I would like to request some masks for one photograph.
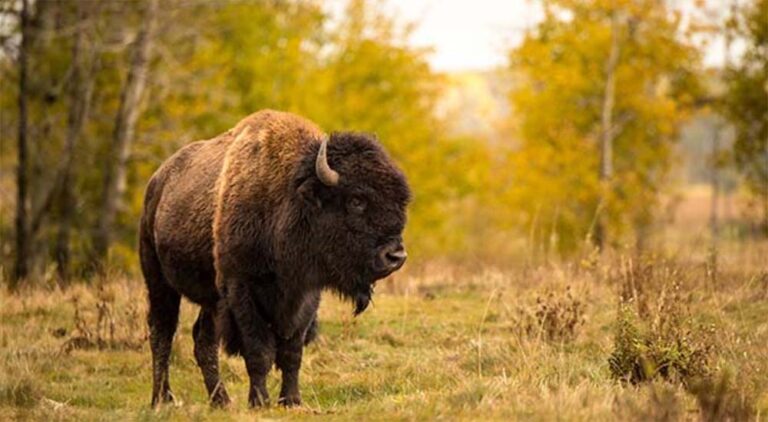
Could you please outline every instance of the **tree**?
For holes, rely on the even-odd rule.
[[[28,56],[30,41],[30,16],[28,0],[22,0],[20,15],[20,25],[21,41],[18,54],[19,79],[18,86],[18,129],[17,196],[15,225],[16,231],[16,258],[13,282],[11,288],[16,287],[19,281],[27,277],[29,270],[29,261],[31,237],[30,235],[29,210],[27,190],[28,184],[28,143],[27,139],[28,127],[28,110],[27,95],[28,73]]]
[[[139,31],[134,42],[132,57],[125,84],[121,94],[120,104],[116,118],[112,139],[112,144],[105,170],[101,211],[94,243],[97,265],[101,265],[106,258],[111,239],[111,234],[116,213],[118,209],[118,203],[125,191],[127,162],[131,149],[136,123],[139,117],[141,102],[146,83],[151,53],[155,35],[156,17],[158,10],[158,0],[148,0],[142,26]]]
[[[73,161],[77,144],[83,133],[84,127],[88,119],[93,91],[96,66],[98,62],[96,58],[96,48],[93,44],[93,23],[89,20],[94,19],[99,5],[86,6],[83,2],[75,2],[75,32],[71,60],[71,73],[68,92],[69,104],[67,123],[67,129],[61,163],[61,175],[58,183],[60,187],[57,206],[60,214],[58,224],[58,231],[55,248],[55,257],[59,279],[64,282],[68,281],[71,275],[70,266],[71,253],[70,249],[71,233],[76,203],[74,188],[76,186]]]
[[[722,109],[726,117],[735,129],[734,156],[738,169],[744,176],[751,191],[761,199],[763,216],[762,229],[763,235],[768,235],[768,26],[765,21],[768,17],[768,0],[757,0],[752,4],[744,8],[743,12],[734,17],[731,23],[737,35],[746,40],[746,50],[741,58],[726,69],[724,78],[727,83],[727,90],[722,100]]]
[[[681,35],[681,19],[657,1],[558,0],[545,3],[545,18],[511,54],[510,73],[519,80],[510,96],[520,142],[510,160],[514,179],[506,197],[510,207],[521,210],[521,219],[529,226],[534,248],[545,251],[552,246],[564,253],[577,247],[583,239],[608,239],[616,246],[631,227],[639,244],[653,216],[654,208],[670,162],[670,149],[686,109],[696,91],[697,52]]]
[[[2,92],[17,97],[19,106],[14,114],[6,107],[6,101],[2,100],[4,117],[8,113],[19,127],[19,142],[17,146],[16,221],[16,246],[14,250],[14,285],[18,283],[20,277],[31,277],[41,268],[54,230],[59,227],[59,239],[56,243],[57,261],[63,262],[68,254],[59,252],[67,252],[69,233],[66,214],[74,211],[70,205],[74,197],[74,188],[70,182],[73,169],[73,156],[84,126],[91,94],[88,87],[93,81],[90,68],[94,52],[88,41],[91,37],[90,31],[93,23],[80,3],[45,2],[21,3],[17,14],[19,25],[15,30],[20,36],[20,41],[14,49],[13,42],[4,41],[3,49],[15,58],[17,83],[16,90]],[[11,60],[2,62],[7,66]],[[71,41],[71,49],[66,48]]]
[[[619,59],[620,47],[622,43],[620,31],[620,10],[611,10],[610,23],[611,38],[608,56],[605,68],[605,88],[603,93],[600,134],[600,176],[602,195],[601,204],[606,202],[610,191],[610,185],[613,172],[613,140],[615,133],[613,126],[613,112],[615,100],[616,71]],[[595,232],[595,243],[599,249],[603,249],[605,241],[606,231],[605,224],[598,210],[598,219]]]

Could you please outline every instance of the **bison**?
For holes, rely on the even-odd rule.
[[[178,320],[181,296],[202,307],[193,328],[194,353],[212,404],[224,407],[231,401],[219,376],[218,351],[221,344],[228,353],[242,354],[250,381],[248,404],[255,407],[270,403],[265,379],[274,364],[282,372],[282,383],[278,402],[288,406],[300,404],[299,377],[303,348],[314,336],[321,291],[330,290],[353,302],[355,315],[364,311],[371,300],[374,283],[401,268],[407,257],[402,238],[410,192],[406,179],[373,136],[351,132],[336,132],[328,136],[313,123],[294,114],[267,110],[249,115],[232,129],[212,139],[192,143],[179,150],[158,169],[147,185],[140,225],[139,246],[141,266],[148,290],[150,339],[153,376],[152,405],[173,400],[168,377],[169,357]]]

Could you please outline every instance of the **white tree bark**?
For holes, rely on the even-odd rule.
[[[599,177],[602,187],[601,209],[599,213],[603,214],[610,190],[610,185],[613,174],[613,143],[615,135],[613,124],[613,118],[615,98],[616,72],[619,60],[620,50],[620,33],[619,11],[613,10],[611,17],[611,42],[605,68],[605,82],[601,116],[600,141],[600,168]],[[604,215],[599,215],[595,238],[596,246],[602,250],[607,240],[607,230]]]
[[[126,81],[121,94],[119,109],[116,117],[109,157],[105,171],[104,187],[102,198],[102,209],[94,241],[96,265],[101,265],[106,257],[112,238],[111,234],[119,203],[125,191],[126,177],[126,164],[129,157],[134,135],[135,125],[140,113],[140,103],[146,84],[155,29],[158,6],[158,0],[149,0],[142,25],[133,44],[133,53]]]

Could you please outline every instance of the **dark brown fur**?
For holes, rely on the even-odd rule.
[[[259,406],[269,401],[264,379],[274,363],[284,376],[279,401],[287,405],[300,404],[298,376],[303,346],[317,334],[316,313],[322,289],[331,289],[354,302],[356,314],[362,312],[370,301],[373,283],[400,267],[387,259],[394,250],[402,251],[401,238],[410,193],[404,177],[375,140],[365,134],[333,133],[328,144],[328,163],[341,176],[338,186],[326,186],[315,173],[315,161],[324,133],[311,122],[292,114],[263,110],[244,119],[235,128],[215,138],[186,145],[162,165],[148,183],[140,229],[140,258],[149,292],[151,340],[153,359],[153,404],[172,399],[168,382],[168,359],[177,321],[181,295],[202,306],[193,331],[196,358],[213,404],[225,405],[230,401],[218,372],[218,343],[223,342],[228,352],[243,354],[251,384],[248,403]]]

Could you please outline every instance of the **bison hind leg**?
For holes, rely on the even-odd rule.
[[[148,290],[149,307],[148,320],[150,331],[150,343],[152,355],[153,379],[152,406],[156,406],[161,403],[175,401],[169,385],[169,363],[173,339],[177,328],[181,296],[168,284],[163,276],[158,259],[148,239],[143,235],[140,250],[142,269]]]

